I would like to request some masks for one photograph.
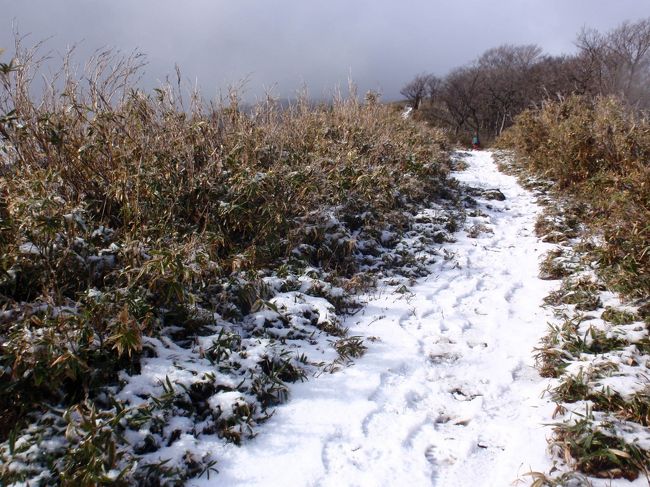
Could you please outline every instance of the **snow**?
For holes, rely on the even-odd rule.
[[[292,318],[300,316],[307,310],[313,311],[317,317],[317,323],[322,324],[328,322],[333,322],[338,321],[333,306],[326,299],[306,295],[300,292],[287,292],[272,298],[271,302],[279,308],[285,311],[286,315]]]
[[[364,337],[369,351],[350,368],[292,386],[290,402],[277,408],[273,417],[259,429],[259,436],[240,447],[218,441],[203,443],[200,449],[214,453],[219,471],[217,479],[193,479],[191,486],[281,485],[362,486],[397,485],[467,485],[504,486],[520,480],[527,485],[532,479],[524,475],[531,471],[548,471],[552,465],[546,450],[554,406],[542,394],[549,383],[534,370],[533,349],[544,334],[552,312],[541,307],[542,300],[558,283],[538,279],[538,262],[553,245],[539,242],[532,232],[539,209],[530,193],[519,186],[514,178],[497,172],[490,152],[464,153],[469,169],[454,176],[474,188],[499,189],[507,198],[502,202],[477,196],[478,208],[454,243],[445,243],[445,259],[435,257],[429,275],[406,287],[381,283],[372,295],[365,296],[366,307],[343,323],[351,335]]]
[[[240,392],[236,391],[218,393],[211,397],[208,401],[211,407],[218,412],[226,419],[232,416],[233,407],[246,401],[245,400]]]
[[[41,253],[41,249],[37,246],[31,242],[27,242],[20,245],[19,250],[20,253],[23,254],[40,255]]]

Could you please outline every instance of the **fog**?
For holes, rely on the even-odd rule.
[[[178,65],[188,83],[198,82],[206,96],[211,97],[226,91],[230,85],[243,85],[248,100],[260,96],[266,91],[282,97],[290,96],[304,85],[314,98],[327,97],[338,86],[346,90],[350,77],[362,92],[371,89],[379,90],[386,101],[400,98],[399,89],[416,74],[424,71],[444,75],[449,69],[474,59],[486,49],[506,43],[535,43],[551,54],[572,53],[575,35],[584,25],[606,31],[625,20],[636,20],[650,15],[650,3],[646,0],[483,0],[447,1],[406,0],[402,1],[371,0],[190,0],[173,2],[168,0],[37,0],[0,0],[0,47],[5,47],[4,61],[12,51],[14,28],[26,36],[26,45],[48,38],[45,48],[59,54],[72,45],[78,45],[77,59],[81,61],[98,48],[109,47],[128,52],[137,49],[147,55],[148,62],[141,82],[147,87],[154,86]]]

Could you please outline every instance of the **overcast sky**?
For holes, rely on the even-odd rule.
[[[574,37],[583,25],[606,31],[625,20],[636,20],[650,16],[650,0],[238,0],[0,0],[0,46],[11,52],[13,22],[22,34],[30,34],[28,44],[50,37],[46,47],[54,51],[65,51],[67,45],[78,44],[81,58],[96,49],[108,46],[127,51],[138,49],[149,57],[143,82],[151,86],[179,65],[185,78],[198,80],[206,96],[212,96],[245,78],[249,98],[259,95],[265,86],[280,96],[290,96],[304,83],[313,97],[327,96],[337,85],[346,87],[350,75],[362,91],[379,89],[387,100],[399,98],[399,89],[417,73],[429,71],[443,76],[449,69],[474,59],[486,49],[506,43],[520,44],[534,43],[554,54],[573,52]]]

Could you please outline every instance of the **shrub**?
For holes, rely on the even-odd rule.
[[[523,159],[529,169],[556,182],[557,189],[570,194],[578,201],[587,203],[590,210],[584,217],[594,232],[604,237],[605,245],[600,248],[598,254],[603,274],[614,288],[631,297],[648,299],[650,294],[650,121],[642,114],[636,112],[615,97],[592,98],[572,96],[562,100],[545,102],[541,108],[528,110],[519,116],[514,126],[507,131],[499,143],[514,148]]]
[[[38,100],[31,94],[39,91],[32,83],[40,69],[37,51],[18,47],[13,61],[0,65],[0,318],[0,442],[20,435],[46,409],[65,423],[58,411],[89,411],[109,426],[115,420],[110,397],[119,387],[120,372],[138,373],[142,356],[153,353],[149,340],[164,332],[187,349],[215,313],[244,331],[244,317],[269,298],[258,278],[269,270],[318,267],[321,276],[353,281],[360,252],[355,243],[360,236],[378,242],[383,229],[398,231],[406,222],[405,212],[448,193],[446,150],[442,134],[405,119],[370,96],[364,104],[354,96],[315,107],[304,98],[283,109],[273,98],[244,110],[235,92],[224,103],[207,103],[197,92],[184,99],[181,86],[165,85],[149,94],[137,89],[135,82],[142,62],[138,55],[124,59],[105,52],[98,56],[84,75],[75,77],[69,58]],[[74,440],[50,474],[61,482],[102,482],[119,461],[96,455],[101,446],[121,441],[110,430],[90,431],[89,450],[75,449]],[[304,371],[290,361],[269,358],[259,363],[248,391],[266,407],[287,396],[285,382],[302,379]],[[337,350],[345,359],[361,354],[364,346],[353,337],[337,341]],[[237,344],[228,342],[226,350],[206,351],[206,358],[225,369],[220,360],[231,355]],[[318,327],[335,337],[346,334],[337,324],[324,321]],[[18,479],[24,474],[0,467],[0,483]],[[242,433],[224,427],[222,437],[234,438]],[[163,400],[152,397],[153,408],[162,408]],[[0,443],[0,455],[14,450]],[[335,296],[343,308],[346,296]]]

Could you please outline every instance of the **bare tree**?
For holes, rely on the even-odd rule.
[[[437,98],[440,93],[442,86],[442,80],[438,77],[434,75],[428,75],[427,80],[426,90],[426,94],[430,101],[433,103]]]
[[[483,117],[490,132],[495,135],[499,135],[507,125],[511,123],[515,115],[527,107],[534,96],[537,83],[533,75],[535,66],[540,58],[542,50],[539,46],[533,45],[516,46],[512,45],[502,45],[502,46],[488,50],[478,59],[477,64],[483,75],[484,89],[488,98],[483,107]]]
[[[621,93],[632,103],[638,103],[647,93],[647,87],[646,82],[650,73],[650,18],[633,23],[625,22],[609,33],[607,37],[610,56],[616,59],[620,69],[619,80]]]
[[[446,78],[442,88],[440,97],[449,117],[449,122],[457,135],[466,129],[476,133],[481,130],[481,110],[484,100],[482,89],[482,71],[477,65],[472,65],[455,69]]]
[[[429,90],[429,85],[432,75],[421,73],[403,87],[400,92],[411,104],[414,109],[418,109],[421,103],[427,95]]]
[[[625,22],[608,33],[603,34],[593,29],[583,29],[578,36],[576,44],[580,51],[580,57],[584,66],[590,73],[599,93],[606,94],[618,94],[632,104],[640,103],[646,106],[650,106],[650,91],[647,84],[650,79],[650,17],[633,23]]]

